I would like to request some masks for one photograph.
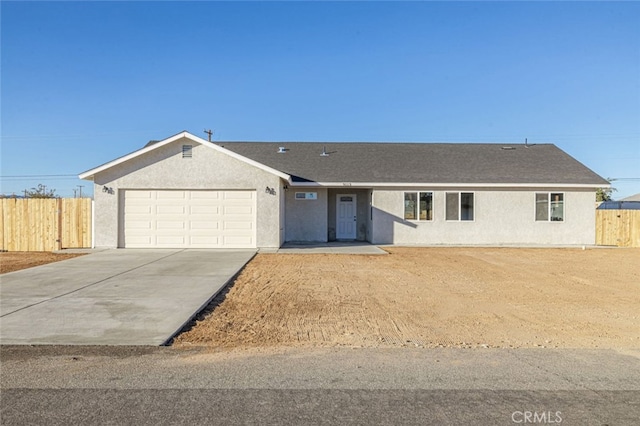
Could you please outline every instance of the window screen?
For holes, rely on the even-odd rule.
[[[417,220],[417,193],[404,193],[404,220]]]
[[[562,193],[550,193],[550,221],[564,221],[564,202]]]
[[[536,193],[536,199],[535,197],[536,205],[536,221],[548,221],[548,193]]]
[[[459,195],[459,193],[453,193],[447,192],[446,195],[446,213],[445,211],[446,220],[458,220]]]
[[[474,221],[474,193],[446,192],[446,210],[445,214],[446,220],[455,221],[459,220],[462,221]]]
[[[460,203],[461,207],[460,216],[460,220],[465,220],[474,221],[474,193],[460,193]]]
[[[433,194],[430,192],[420,192],[420,202],[419,209],[420,217],[419,215],[420,220],[433,220]]]

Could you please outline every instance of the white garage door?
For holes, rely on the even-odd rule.
[[[211,191],[189,190],[126,190],[124,197],[124,247],[132,248],[256,248],[256,202],[255,191]]]

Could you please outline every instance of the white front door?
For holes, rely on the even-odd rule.
[[[336,211],[336,239],[350,239],[352,240],[356,238],[356,227],[357,223],[356,218],[356,194],[337,194]]]

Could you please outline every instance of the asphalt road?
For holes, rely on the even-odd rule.
[[[4,346],[0,348],[1,425],[26,424],[261,424],[499,424],[637,425],[640,418],[640,353],[608,350],[506,349],[323,349],[254,350],[225,352],[145,347]]]

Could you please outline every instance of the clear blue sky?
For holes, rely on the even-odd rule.
[[[388,2],[161,2],[2,2],[1,9],[2,193],[18,193],[42,181],[62,196],[73,196],[73,188],[81,183],[85,194],[92,183],[71,178],[9,178],[5,176],[77,174],[139,148],[152,139],[163,139],[185,129],[204,138],[204,128],[215,130],[214,140],[321,141],[511,142],[554,143],[604,177],[637,179],[613,182],[620,198],[640,191],[640,4],[631,2],[490,3]]]

